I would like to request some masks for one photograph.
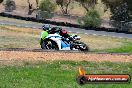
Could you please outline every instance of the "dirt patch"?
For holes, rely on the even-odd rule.
[[[112,62],[132,62],[132,55],[127,55],[111,54],[103,54],[87,53],[81,53],[75,52],[76,53],[61,52],[33,52],[17,51],[0,51],[0,61],[12,61],[10,60],[25,61],[23,60],[28,61],[48,61],[61,60],[65,60],[80,61],[84,61],[82,60],[88,61],[92,61],[101,62],[105,61]]]

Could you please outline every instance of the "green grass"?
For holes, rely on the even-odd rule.
[[[9,66],[1,66],[0,69],[0,88],[132,88],[132,83],[128,84],[88,84],[81,86],[78,84],[77,83],[75,79],[78,74],[78,68],[81,64],[83,66],[88,74],[130,74],[132,77],[132,64],[130,63],[119,63],[103,62],[99,63],[93,62],[80,61],[82,62],[64,61],[56,61],[52,62],[44,62],[34,63],[25,62],[25,64],[23,65],[17,66],[19,65]]]
[[[103,50],[95,49],[92,51],[96,52],[103,52],[116,53],[128,53],[132,54],[132,42],[126,42],[124,43],[123,44],[123,45],[119,47],[115,48],[101,49]]]
[[[127,42],[129,43],[126,43],[122,46],[118,48],[108,49],[104,50],[100,50],[100,51],[107,52],[114,52],[123,53],[127,52],[128,53],[132,53],[132,42]]]

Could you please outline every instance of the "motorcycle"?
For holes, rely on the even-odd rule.
[[[64,38],[58,34],[50,34],[42,41],[41,46],[42,49],[47,49],[62,50],[76,50],[85,51],[89,51],[89,47],[84,43],[79,41],[80,40],[80,36],[76,35],[77,34],[73,34],[70,38]]]

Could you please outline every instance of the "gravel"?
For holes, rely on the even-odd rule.
[[[28,51],[30,52],[22,51],[0,51],[0,61],[9,61],[13,60],[20,61],[25,61],[23,60],[28,61],[48,61],[61,60],[65,60],[80,61],[90,61],[101,62],[105,61],[110,62],[132,62],[132,56],[130,53],[129,55],[125,54],[124,55],[118,54],[107,54],[109,53],[104,54],[100,53],[101,54],[93,53],[80,53],[76,52],[72,53],[64,52],[36,52]]]

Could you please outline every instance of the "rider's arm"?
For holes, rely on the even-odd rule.
[[[47,37],[49,35],[47,31],[43,31],[41,34],[41,39],[45,39],[45,37]]]
[[[40,45],[45,38],[46,37],[49,35],[47,31],[44,31],[42,32],[41,33],[39,44],[40,42]]]

